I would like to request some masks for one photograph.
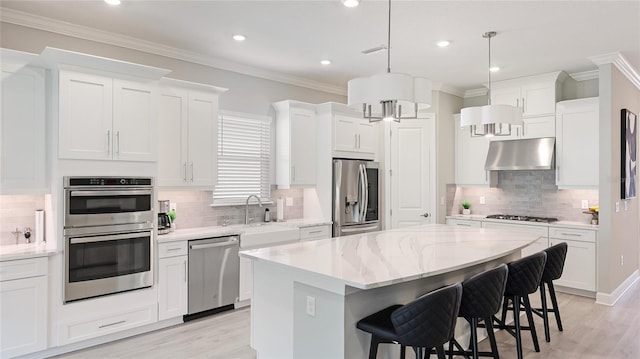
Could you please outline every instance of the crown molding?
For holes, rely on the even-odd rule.
[[[574,73],[570,73],[569,76],[576,81],[583,81],[590,80],[599,79],[599,70],[588,70],[590,71],[586,71]]]
[[[631,82],[640,90],[640,75],[637,70],[633,68],[620,52],[614,52],[590,57],[588,58],[597,65],[612,64],[616,66],[625,76]]]
[[[0,21],[17,25],[102,43],[180,60],[265,79],[339,95],[346,96],[347,92],[346,87],[333,85],[245,65],[216,58],[198,53],[118,34],[35,15],[11,9],[0,7]]]
[[[488,92],[488,89],[486,88],[477,88],[479,89],[466,90],[464,93],[464,98],[468,98],[482,96],[486,96]]]
[[[432,83],[432,90],[434,91],[438,91],[450,94],[459,97],[463,97],[465,93],[461,90],[451,86],[441,83]]]

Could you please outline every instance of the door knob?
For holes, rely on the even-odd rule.
[[[427,212],[422,215],[422,216],[426,218],[428,218],[430,215],[431,214]]]

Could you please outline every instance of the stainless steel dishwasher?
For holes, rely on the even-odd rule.
[[[189,267],[188,296],[188,315],[234,304],[238,300],[239,290],[239,240],[238,236],[209,238],[189,241],[188,258]]]

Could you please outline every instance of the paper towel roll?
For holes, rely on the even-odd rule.
[[[277,218],[276,216],[277,221],[282,221],[284,216],[284,208],[283,199],[279,198],[281,199],[277,199]]]
[[[44,236],[44,229],[45,231],[44,222],[44,210],[35,210],[35,243],[40,244],[38,243],[42,243],[45,241]]]

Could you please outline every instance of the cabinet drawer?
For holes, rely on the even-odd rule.
[[[548,227],[544,226],[525,225],[506,223],[484,222],[482,224],[482,228],[495,229],[504,229],[518,231],[525,231],[543,237],[548,237],[549,235]]]
[[[585,230],[566,228],[557,228],[551,227],[549,230],[549,234],[550,238],[554,238],[559,239],[580,241],[589,242],[596,242],[596,232],[589,230]]]
[[[152,323],[157,321],[157,305],[151,305],[134,309],[128,311],[82,321],[68,322],[61,322],[59,328],[60,344],[66,344],[96,337],[129,329]]]
[[[160,243],[158,246],[158,258],[164,258],[177,256],[188,255],[188,246],[187,241],[178,241],[180,242]]]
[[[327,225],[321,225],[323,226],[318,226],[306,227],[300,228],[300,240],[316,239],[325,238],[331,238],[330,227]]]
[[[20,279],[41,276],[47,275],[48,269],[48,262],[46,257],[40,257],[42,258],[37,258],[14,260],[0,262],[0,280],[2,281]]]
[[[480,228],[482,223],[481,221],[468,220],[456,219],[447,219],[446,222],[447,225],[451,225],[458,226],[467,227]]]

